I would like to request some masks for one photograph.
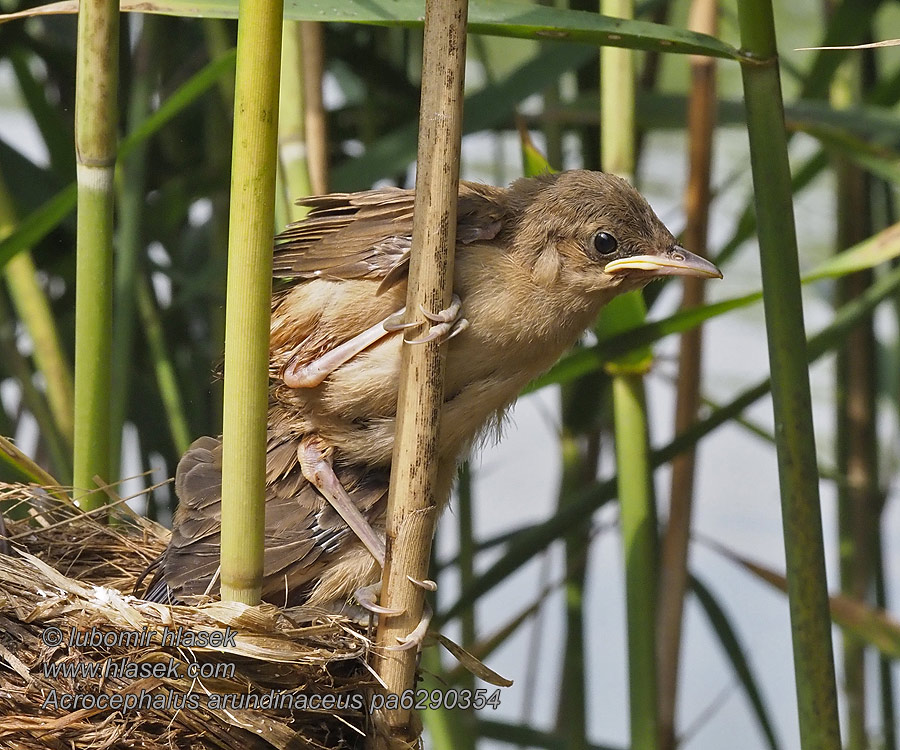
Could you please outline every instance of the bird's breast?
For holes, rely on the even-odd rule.
[[[461,315],[469,321],[469,327],[448,343],[440,441],[441,456],[454,458],[475,439],[495,414],[509,406],[528,382],[549,368],[590,323],[602,302],[558,285],[540,285],[501,248],[486,246],[459,254],[453,286],[462,301]],[[291,389],[281,384],[274,389],[278,399],[293,406],[297,432],[317,432],[344,460],[382,467],[390,463],[393,446],[403,331],[390,334],[337,368],[317,388]],[[351,314],[341,318],[339,300],[324,298],[330,292],[343,296],[345,305],[351,305],[348,286],[313,282],[302,287],[316,287],[309,296],[298,293],[289,310],[306,322],[296,328],[314,336],[325,323],[333,327],[352,318],[352,325],[336,339],[338,344],[351,333],[372,325],[403,305],[403,289],[392,288],[390,301],[374,295],[375,283],[366,282],[372,297],[369,307],[354,293]],[[409,339],[423,334],[424,328],[405,333]],[[282,347],[291,341],[283,335]],[[318,324],[311,326],[310,321],[318,316]],[[352,291],[365,292],[366,286]]]

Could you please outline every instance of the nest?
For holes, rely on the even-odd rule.
[[[129,596],[138,575],[165,547],[169,531],[120,505],[97,516],[82,512],[51,491],[31,486],[0,484],[0,504],[7,512],[5,549],[0,550],[0,746],[12,750],[92,748],[234,748],[359,748],[368,730],[366,704],[375,681],[364,665],[369,644],[360,627],[347,618],[307,608],[284,609],[213,601],[197,606],[164,606]]]

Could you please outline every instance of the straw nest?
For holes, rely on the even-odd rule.
[[[283,610],[269,605],[255,607],[214,601],[196,607],[155,605],[129,596],[137,576],[166,545],[168,530],[121,507],[109,512],[120,522],[110,525],[82,512],[48,490],[30,486],[0,484],[0,506],[7,511],[6,530],[0,553],[0,746],[12,750],[92,748],[358,748],[368,728],[364,707],[375,681],[364,666],[369,641],[351,620],[304,608]]]

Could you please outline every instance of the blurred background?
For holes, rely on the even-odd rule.
[[[478,747],[627,747],[629,739],[627,645],[622,544],[614,499],[528,550],[532,534],[578,491],[588,492],[615,474],[608,373],[597,367],[579,380],[559,369],[510,411],[500,443],[489,440],[472,458],[439,532],[434,556],[440,569],[436,611],[455,615],[442,629],[516,684],[501,691],[498,710],[485,709],[466,742]],[[179,456],[194,437],[220,433],[225,271],[235,24],[231,21],[126,14],[122,21],[120,131],[134,146],[119,163],[113,390],[113,465],[134,508],[168,525],[175,501],[170,484],[141,495],[143,489],[172,476]],[[772,406],[766,396],[698,441],[689,568],[703,590],[686,597],[674,731],[682,748],[800,748],[787,597],[764,576],[785,570]],[[74,335],[74,216],[64,194],[74,178],[73,121],[75,18],[49,15],[0,25],[0,235],[21,245],[0,244],[0,430],[62,484],[71,483],[71,369]],[[775,7],[796,188],[794,206],[803,272],[895,221],[900,137],[900,50],[888,47],[845,55],[832,65],[824,52],[797,50],[829,42],[852,43],[898,37],[900,3],[798,0]],[[296,121],[281,120],[286,143],[299,132],[305,150],[283,148],[277,230],[294,217],[287,194],[413,184],[422,30],[343,23],[306,24],[284,31],[299,40],[296,59],[283,63]],[[462,178],[503,185],[523,175],[521,125],[555,168],[599,168],[598,50],[592,45],[469,35]],[[865,571],[863,601],[869,608],[895,604],[900,573],[900,515],[897,508],[900,298],[893,294],[865,322],[871,347],[841,355],[868,372],[837,365],[839,344],[810,367],[830,591],[841,591],[841,494],[849,487],[844,397],[860,384],[867,400],[862,479],[874,555]],[[706,289],[707,303],[727,300],[761,289],[740,71],[735,61],[716,62],[718,122],[709,142],[712,165],[707,249],[720,262],[725,278]],[[636,58],[638,155],[635,182],[673,233],[683,232],[691,139],[687,126],[691,74],[689,56],[642,51]],[[763,306],[758,302],[715,317],[704,327],[700,415],[706,418],[769,374]],[[844,727],[864,727],[845,742],[851,748],[896,748],[898,631],[889,623],[879,633],[894,644],[878,652],[864,631],[850,631],[857,645],[849,688],[840,691]],[[674,436],[680,340],[672,335],[657,344],[645,379],[651,447],[665,446]],[[873,283],[871,274],[856,287],[828,280],[805,286],[804,315],[809,334],[829,326],[840,301]],[[670,319],[681,305],[682,285],[653,285],[645,294],[650,320]],[[638,17],[685,28],[690,1],[639,3]],[[671,469],[663,462],[652,479],[661,528],[669,516]],[[720,2],[717,37],[739,47],[735,2]],[[452,659],[422,661],[437,684],[464,685]],[[846,682],[845,642],[834,628],[839,686]],[[442,728],[425,718],[435,746],[461,747],[438,738]],[[518,541],[528,562],[503,566]],[[0,464],[0,479],[20,479],[13,467]],[[476,586],[493,569],[499,582]],[[598,335],[589,331],[582,348],[590,350]],[[562,480],[574,464],[580,478]]]

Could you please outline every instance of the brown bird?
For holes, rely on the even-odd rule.
[[[387,484],[393,446],[401,345],[430,340],[448,340],[444,403],[440,424],[437,497],[447,501],[459,456],[510,406],[524,386],[551,366],[594,320],[600,308],[615,296],[667,275],[722,277],[716,266],[682,248],[635,189],[618,177],[598,172],[574,171],[519,180],[506,189],[462,182],[459,194],[453,305],[446,311],[425,314],[434,325],[412,342],[402,320],[412,233],[414,192],[392,188],[303,199],[312,210],[306,220],[291,225],[275,240],[274,276],[283,282],[272,297],[270,391],[264,600],[334,606],[353,597],[375,611],[373,586],[380,580]],[[218,588],[213,579],[218,563],[221,446],[218,440],[201,437],[179,462],[175,487],[181,503],[175,517],[172,542],[156,566],[148,597],[177,599]]]

